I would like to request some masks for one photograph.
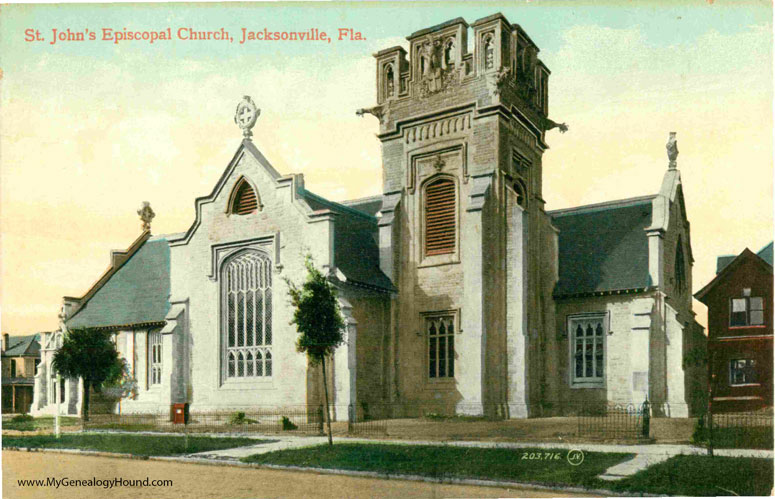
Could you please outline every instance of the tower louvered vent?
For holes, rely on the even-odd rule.
[[[425,187],[425,255],[434,255],[454,253],[456,240],[455,186],[453,181],[448,179],[440,179]]]

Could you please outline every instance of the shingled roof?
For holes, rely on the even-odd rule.
[[[93,327],[129,327],[142,324],[163,322],[170,307],[170,251],[167,236],[157,236],[149,239],[136,249],[109,278],[106,282],[102,283],[67,321],[69,328]]]
[[[756,254],[766,262],[772,266],[773,264],[773,241],[761,248]],[[723,270],[739,256],[737,255],[724,255],[717,257],[717,263],[716,274],[719,274]]]
[[[329,201],[303,188],[300,193],[313,210],[329,209],[336,214],[334,226],[334,256],[335,264],[349,283],[385,291],[396,291],[390,279],[379,269],[379,250],[377,242],[377,220],[375,215],[381,206],[381,199],[369,198],[340,203]]]
[[[30,356],[35,357],[39,356],[40,348],[40,334],[31,334],[33,335],[21,336],[9,336],[7,349],[1,353],[6,357],[13,357]]]
[[[623,291],[642,290],[650,287],[648,242],[645,230],[651,224],[653,195],[548,212],[559,231],[559,279],[554,291],[556,297]]]

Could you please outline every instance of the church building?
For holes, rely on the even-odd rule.
[[[548,130],[568,128],[548,119],[548,69],[538,57],[539,49],[521,27],[498,13],[469,24],[461,17],[409,35],[409,51],[397,46],[376,53],[376,106],[357,112],[377,117],[382,151],[382,196],[334,203],[308,190],[302,175],[278,173],[250,137],[260,111],[249,97],[242,99],[234,119],[244,136],[211,193],[195,200],[195,222],[182,234],[152,235],[150,206],[140,210],[144,232],[124,251],[112,251],[109,269],[83,297],[64,297],[61,329],[43,342],[55,346],[64,328],[95,327],[112,332],[138,386],[135,394],[121,401],[121,412],[158,412],[186,402],[194,412],[319,404],[322,398],[322,373],[298,353],[286,278],[298,283],[305,279],[304,256],[309,253],[338,289],[347,338],[329,364],[333,411],[337,420],[362,417],[365,411],[410,414],[418,406],[436,412],[520,418],[558,414],[564,404],[591,401],[640,404],[647,398],[662,415],[686,418],[705,374],[686,360],[687,352],[704,346],[704,336],[692,310],[692,251],[674,134],[669,138],[667,168],[655,167],[663,182],[655,194],[549,212],[542,190],[542,159]],[[33,412],[51,413],[55,397],[48,355],[37,377]],[[79,393],[76,380],[67,380],[64,410],[77,410]]]

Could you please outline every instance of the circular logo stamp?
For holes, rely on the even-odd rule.
[[[566,457],[569,464],[573,466],[577,466],[581,464],[584,460],[584,456],[583,451],[576,449],[570,449]]]

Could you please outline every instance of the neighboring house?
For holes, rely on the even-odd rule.
[[[309,252],[336,285],[347,325],[346,342],[335,351],[329,378],[336,420],[356,416],[365,408],[405,414],[425,410],[518,417],[553,414],[569,404],[590,401],[641,404],[647,396],[661,415],[687,416],[695,372],[684,367],[684,352],[704,338],[691,310],[692,255],[689,229],[673,139],[668,145],[669,160],[658,194],[552,212],[545,211],[541,164],[546,131],[559,125],[548,119],[548,70],[537,57],[538,49],[523,30],[498,14],[473,23],[474,52],[467,52],[469,25],[460,18],[411,34],[409,55],[400,46],[377,52],[377,107],[358,111],[378,117],[383,165],[383,196],[336,203],[308,191],[302,175],[280,175],[249,138],[258,113],[249,97],[239,105],[236,119],[245,136],[210,194],[195,200],[195,221],[185,233],[154,236],[147,230],[125,251],[113,251],[110,268],[82,298],[65,297],[63,312],[68,327],[97,327],[114,332],[118,349],[129,362],[139,392],[120,406],[124,412],[166,411],[174,403],[189,403],[192,410],[228,410],[261,406],[319,404],[322,397],[321,372],[297,352],[286,278],[298,283],[305,278],[304,254]],[[35,407],[47,411],[46,389]]]
[[[7,334],[3,334],[2,341],[2,413],[28,413],[33,399],[33,393],[34,377],[37,373],[40,361],[40,334],[12,337]]]
[[[773,397],[772,373],[773,368],[773,244],[772,241],[756,254],[746,248],[740,255],[719,256],[717,260],[717,276],[696,294],[696,298],[708,307],[708,355],[709,359],[708,374],[712,383],[713,410],[721,412],[756,409],[772,405]]]

